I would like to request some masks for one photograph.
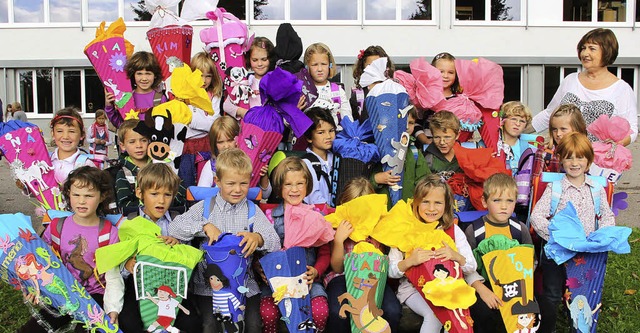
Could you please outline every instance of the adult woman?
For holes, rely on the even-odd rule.
[[[583,71],[579,73],[572,73],[564,79],[547,108],[533,118],[532,125],[537,132],[544,130],[548,127],[549,116],[560,104],[574,104],[581,109],[583,117],[588,125],[594,121],[602,114],[619,116],[628,120],[631,126],[632,133],[618,143],[626,146],[635,140],[638,132],[637,111],[637,98],[631,87],[625,82],[609,72],[607,66],[612,65],[618,54],[618,42],[613,32],[609,29],[597,28],[584,35],[577,46],[578,55],[583,67]]]

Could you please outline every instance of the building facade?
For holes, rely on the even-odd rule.
[[[548,103],[563,77],[580,69],[576,46],[582,35],[595,27],[611,28],[619,39],[620,49],[617,61],[609,69],[632,86],[637,92],[640,61],[640,0],[319,0],[221,0],[218,4],[245,21],[256,36],[265,36],[274,41],[278,25],[283,22],[291,22],[306,46],[314,42],[322,41],[332,49],[339,67],[337,79],[348,88],[353,85],[352,68],[359,50],[371,45],[382,45],[399,68],[407,67],[409,62],[416,57],[424,57],[430,61],[435,54],[446,51],[460,58],[486,57],[502,65],[505,79],[505,100],[523,100],[536,114]],[[88,118],[104,104],[104,94],[99,80],[83,52],[84,46],[94,38],[96,28],[103,19],[107,24],[122,16],[127,24],[126,38],[135,45],[136,50],[151,50],[146,37],[148,15],[140,11],[141,0],[0,0],[0,40],[3,44],[0,53],[0,97],[5,103],[20,100],[30,119],[44,126],[55,111],[67,105],[79,106]],[[200,30],[211,26],[210,20],[194,21],[194,54],[203,48],[197,36]]]

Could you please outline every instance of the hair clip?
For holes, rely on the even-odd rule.
[[[365,50],[363,49],[362,48],[359,52],[359,53],[357,57],[359,60],[363,58]]]
[[[263,40],[260,44],[260,47],[264,49],[266,49],[266,44]]]

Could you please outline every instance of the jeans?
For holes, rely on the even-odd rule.
[[[548,333],[555,332],[557,319],[558,307],[561,301],[564,289],[566,278],[566,270],[564,265],[558,265],[542,251],[540,262],[542,271],[543,295],[536,295],[539,305],[541,313],[541,325],[538,333]],[[544,244],[541,246],[544,248]]]

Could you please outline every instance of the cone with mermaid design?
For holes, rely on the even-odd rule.
[[[101,307],[93,299],[84,287],[79,283],[46,243],[40,238],[32,227],[30,218],[21,213],[0,215],[0,260],[3,264],[0,268],[0,278],[17,290],[21,290],[25,296],[33,294],[37,303],[50,312],[55,314],[72,316],[74,320],[90,331],[97,330],[105,332],[121,332],[117,327],[109,323],[109,317]],[[26,301],[32,315],[38,317],[38,309]],[[44,328],[53,331],[48,323],[40,322]]]

